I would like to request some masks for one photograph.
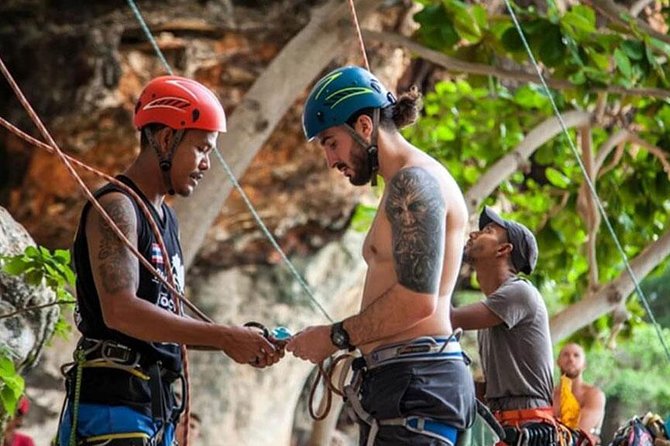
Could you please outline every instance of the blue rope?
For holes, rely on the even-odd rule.
[[[240,185],[231,168],[225,160],[216,146],[214,153],[224,169],[234,187],[240,194],[244,202],[261,230],[279,254],[293,276],[318,310],[332,323],[334,321],[320,303],[306,282],[289,259],[259,215],[245,192]],[[127,1],[151,45],[169,74],[173,74],[170,66],[166,60],[134,0],[127,0]]]
[[[578,150],[569,132],[552,94],[546,82],[539,66],[528,43],[522,28],[512,7],[509,0],[504,1],[525,48],[542,84],[544,90],[551,103],[553,110],[568,141],[570,147],[576,159],[583,174],[586,183],[596,203],[598,209],[609,232],[620,254],[629,275],[634,284],[636,292],[648,315],[654,327],[668,359],[670,362],[670,350],[667,345],[660,327],[655,318],[645,294],[641,288],[639,281],[631,266],[628,258],[604,208],[593,183],[590,178],[584,165]]]
[[[139,9],[133,0],[126,0],[130,7],[153,48],[163,65],[166,71],[171,75],[173,75],[173,72],[169,64],[160,49],[157,42],[153,36],[151,32],[143,18]]]

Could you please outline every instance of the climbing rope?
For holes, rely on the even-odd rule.
[[[367,70],[370,71],[370,67],[366,52],[366,48],[359,23],[354,2],[354,0],[349,0],[349,5],[352,16],[352,20],[355,28],[364,64]]]
[[[623,261],[625,268],[634,284],[635,289],[656,331],[658,337],[663,347],[668,360],[670,361],[670,350],[663,336],[661,329],[654,316],[645,294],[641,288],[639,281],[631,266],[627,255],[624,250],[620,241],[616,234],[603,206],[596,189],[588,174],[587,170],[576,146],[569,132],[552,94],[545,80],[540,67],[534,56],[512,6],[509,0],[505,0],[506,6],[512,19],[532,64],[537,74],[546,95],[549,99],[553,109],[575,158],[584,177],[586,183],[596,203],[597,207]]]

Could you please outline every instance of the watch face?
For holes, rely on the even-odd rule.
[[[339,346],[343,345],[346,341],[345,336],[340,332],[335,332],[333,338],[335,344]]]

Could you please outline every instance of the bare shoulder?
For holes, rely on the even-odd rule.
[[[605,395],[603,391],[599,388],[593,385],[585,384],[585,398],[592,401],[605,401]]]
[[[431,177],[438,186],[444,204],[444,208],[448,221],[448,225],[449,229],[466,228],[468,220],[468,212],[464,197],[460,187],[451,174],[443,165],[433,158],[428,159],[402,170],[411,169],[415,169],[422,170],[424,175]]]

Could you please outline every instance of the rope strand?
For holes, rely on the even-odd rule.
[[[363,60],[365,66],[368,71],[370,71],[370,67],[366,52],[366,49],[364,41],[358,19],[355,6],[354,4],[354,0],[349,0],[349,5],[352,16],[352,18],[357,35],[358,41],[362,55]]]

